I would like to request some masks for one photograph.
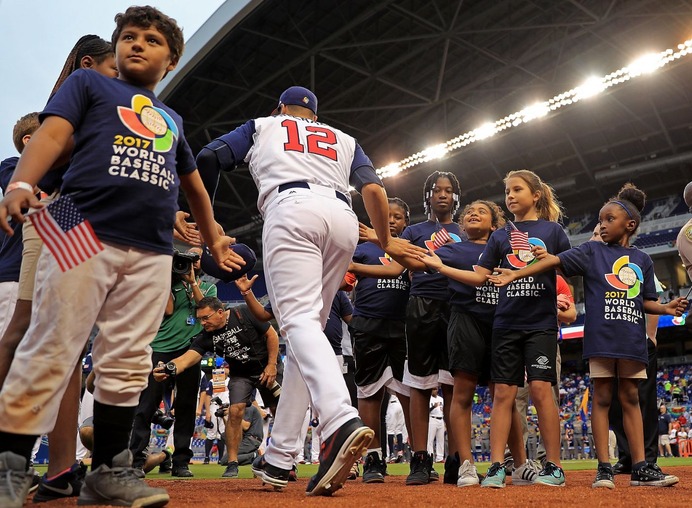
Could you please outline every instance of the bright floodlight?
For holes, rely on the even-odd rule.
[[[489,122],[482,125],[478,128],[474,130],[475,137],[479,140],[488,138],[496,134],[497,130],[495,125],[493,122]]]
[[[427,148],[423,152],[424,156],[424,160],[429,161],[429,160],[438,159],[443,157],[447,154],[448,150],[445,144],[440,144]]]
[[[550,112],[550,109],[547,102],[540,102],[527,107],[520,111],[520,115],[525,123],[534,119],[542,117],[546,115]]]
[[[595,77],[590,77],[580,86],[576,90],[576,98],[583,99],[591,97],[601,92],[605,89],[605,84],[603,78]]]
[[[392,176],[397,174],[401,171],[399,163],[395,162],[381,168],[378,172],[379,176],[383,177],[387,177]]]
[[[662,60],[660,54],[651,53],[641,56],[629,65],[627,66],[627,70],[632,77],[653,72],[662,66],[664,62]]]

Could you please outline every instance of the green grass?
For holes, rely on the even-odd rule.
[[[147,475],[147,479],[158,479],[190,481],[196,479],[220,479],[225,467],[215,464],[204,465],[192,463],[190,469],[194,475],[193,479],[172,478],[170,474],[158,474],[156,469]],[[596,470],[597,460],[569,460],[561,462],[565,471]],[[692,466],[692,458],[659,458],[658,463],[662,468],[673,466]],[[409,464],[388,464],[387,472],[391,475],[396,476],[407,475],[409,471]],[[316,473],[318,466],[307,464],[298,466],[298,477],[307,478]],[[250,466],[241,466],[239,470],[240,478],[253,478]],[[479,472],[485,474],[490,464],[487,462],[480,462],[476,464]],[[48,468],[44,464],[34,467],[42,475]],[[437,463],[434,468],[440,473],[444,472],[443,464]]]

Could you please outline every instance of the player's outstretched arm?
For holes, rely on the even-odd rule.
[[[388,217],[389,206],[385,189],[381,185],[374,183],[367,183],[362,187],[361,192],[365,207],[381,246],[390,256],[401,264],[406,266],[410,258],[415,259],[418,254],[426,251],[404,240],[392,237],[389,230]]]
[[[202,238],[208,246],[211,253],[218,266],[227,271],[239,270],[245,263],[242,257],[228,247],[235,242],[235,239],[225,236],[219,235],[214,217],[210,199],[204,187],[198,171],[194,171],[188,174],[180,176],[181,186],[186,196]]]

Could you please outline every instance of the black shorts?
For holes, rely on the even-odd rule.
[[[521,330],[493,329],[492,344],[491,380],[496,383],[500,383],[522,387],[524,383],[524,373],[529,382],[534,380],[549,381],[554,386],[557,382],[556,368],[557,350],[557,330]]]
[[[421,297],[411,296],[407,304],[406,327],[406,338],[408,358],[408,369],[411,376],[424,377],[438,374],[440,370],[449,370],[448,362],[447,328],[449,317],[449,306],[447,301],[437,300]]]
[[[379,319],[354,316],[349,324],[349,331],[352,339],[355,364],[355,379],[356,385],[361,387],[371,385],[381,380],[388,366],[391,368],[394,379],[402,382],[406,353],[405,322],[401,320]]]
[[[229,401],[231,405],[242,403],[250,404],[254,399],[254,390],[257,389],[261,395],[264,407],[275,407],[278,403],[278,397],[274,397],[270,390],[264,385],[260,383],[259,376],[239,377],[241,376],[229,376]]]
[[[470,314],[452,310],[450,315],[448,329],[449,359],[449,371],[458,371],[477,376],[479,385],[486,386],[490,378],[491,351],[492,337],[492,325],[477,319]]]

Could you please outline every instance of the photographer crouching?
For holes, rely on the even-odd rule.
[[[202,326],[196,318],[195,310],[197,303],[207,296],[216,296],[217,290],[215,286],[199,280],[201,248],[193,247],[183,254],[175,252],[173,260],[171,292],[159,330],[154,340],[151,344],[153,365],[164,364],[188,351],[192,337],[201,332]],[[190,447],[195,425],[197,395],[199,390],[201,368],[198,362],[175,380],[175,385],[173,405],[175,420],[173,432],[175,450],[172,455],[172,475],[180,477],[193,477],[192,473],[189,469],[189,463],[194,454]],[[154,382],[154,376],[150,373],[148,386],[140,395],[139,403],[136,410],[130,444],[130,449],[134,455],[133,467],[142,467],[146,461],[152,422],[169,429],[173,423],[170,415],[162,415],[158,409],[165,391],[173,388],[172,383],[168,385]]]
[[[197,305],[197,318],[201,323],[204,330],[194,338],[189,350],[181,356],[153,369],[154,380],[164,381],[174,377],[178,377],[189,368],[198,365],[203,355],[208,352],[213,352],[224,359],[230,365],[228,421],[226,427],[226,441],[229,463],[222,477],[233,478],[238,476],[238,450],[242,434],[242,421],[246,406],[251,403],[254,389],[259,391],[265,403],[275,411],[281,389],[277,381],[278,334],[270,325],[259,321],[251,314],[246,305],[225,309],[223,303],[216,298],[204,298]]]

